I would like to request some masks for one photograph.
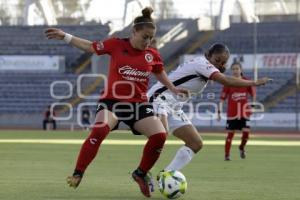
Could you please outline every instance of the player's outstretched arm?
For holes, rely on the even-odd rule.
[[[218,109],[217,114],[218,114],[217,117],[217,121],[220,121],[221,119],[221,112],[223,109],[224,100],[222,99],[221,99],[218,105]]]
[[[190,94],[189,90],[181,88],[177,88],[169,79],[165,71],[160,72],[162,73],[154,73],[155,76],[157,80],[163,84],[165,86],[172,92],[176,94],[180,94],[180,93],[184,94],[188,96],[190,95],[189,92]]]
[[[92,47],[92,42],[88,40],[77,37],[70,34],[66,33],[60,29],[56,28],[47,28],[44,33],[48,39],[50,39],[63,40],[69,44],[70,44],[75,47],[87,52],[93,53],[95,52],[93,48]]]
[[[273,80],[267,77],[262,78],[257,80],[257,81],[252,80],[238,79],[240,78],[230,77],[225,75],[221,73],[215,73],[212,77],[211,79],[222,84],[222,85],[230,87],[241,87],[258,86],[264,85],[268,82]]]

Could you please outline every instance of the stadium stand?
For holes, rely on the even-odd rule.
[[[74,84],[73,90],[76,91],[76,80],[79,74],[69,73],[50,73],[32,72],[28,73],[18,72],[8,72],[2,71],[0,74],[0,103],[0,112],[13,114],[20,113],[41,113],[49,103],[58,102],[49,95],[51,81],[58,80],[67,80]],[[60,41],[49,41],[44,38],[43,30],[46,26],[22,27],[0,26],[0,55],[62,55],[66,56],[66,65],[68,69],[81,57],[87,58],[83,52],[71,47]],[[300,52],[300,41],[299,37],[300,29],[299,22],[265,22],[257,24],[258,36],[258,53]],[[253,53],[253,24],[238,23],[234,23],[230,28],[223,31],[215,31],[206,39],[210,41],[203,41],[198,49],[194,53],[201,52],[211,44],[215,42],[220,41],[228,45],[232,53]],[[267,76],[271,77],[276,81],[264,87],[258,89],[258,100],[262,102],[290,82],[287,82],[294,77],[294,70],[288,71],[279,70],[259,70],[259,77]],[[59,26],[64,30],[78,36],[92,40],[102,39],[108,36],[109,28],[103,25],[89,25],[87,26]],[[179,52],[183,53],[187,49],[187,45],[193,45],[195,40],[205,35],[207,32],[199,32],[195,35],[193,31],[189,31],[193,33],[188,40],[172,40],[166,47],[169,49],[177,49],[169,55],[169,53],[166,49],[168,60],[177,59]],[[207,88],[203,94],[194,98],[194,102],[210,100],[212,102],[218,102],[221,89],[221,85],[214,83],[209,83]],[[158,22],[158,36],[161,37],[174,28],[183,19],[172,19],[170,20],[163,20]],[[296,99],[292,96],[282,101],[278,105],[279,109],[272,107],[267,111],[274,112],[282,110],[288,107],[293,110],[290,104]],[[99,94],[103,86],[92,87],[90,94],[95,95]],[[188,19],[183,22],[195,25],[195,20]],[[252,71],[246,71],[245,75],[251,79],[253,73]],[[54,91],[60,94],[65,94],[63,87]],[[214,99],[207,99],[212,97],[208,93],[215,93]],[[198,112],[205,112],[207,108],[203,107]],[[156,79],[151,79],[151,85],[155,83]],[[88,87],[89,83],[84,83],[83,87]],[[127,27],[121,32],[126,34]],[[277,32],[278,29],[287,31]],[[73,73],[75,70],[66,70]],[[173,44],[177,48],[171,48]]]
[[[257,53],[266,53],[293,52],[299,52],[300,48],[300,21],[290,21],[288,22],[264,22],[256,24],[257,28]],[[220,41],[228,45],[232,53],[254,53],[253,33],[254,29],[254,24],[244,23],[233,23],[229,28],[223,31],[215,31],[212,39],[202,47],[197,50],[201,52],[204,49],[208,47],[215,42]],[[277,31],[279,30],[285,30],[283,31]]]
[[[76,74],[69,73],[41,72],[37,71],[25,72],[20,72],[0,71],[0,82],[1,86],[0,91],[1,94],[0,99],[1,104],[0,109],[1,113],[39,113],[48,105],[56,100],[51,97],[50,92],[50,85],[53,81],[58,80],[70,81],[74,86],[77,78]],[[66,59],[66,71],[71,71],[71,67],[83,53],[82,51],[72,48],[63,41],[50,40],[46,40],[43,32],[46,26],[0,26],[0,55],[63,55]],[[97,25],[80,26],[76,25],[60,26],[57,28],[61,28],[65,31],[90,40],[98,40],[107,37],[109,30],[107,25]],[[55,87],[55,94],[64,94],[66,89],[63,87]]]
[[[68,81],[75,85],[76,80],[77,76],[73,74],[53,73],[45,73],[29,72],[25,73],[19,72],[7,72],[3,73],[0,73],[0,94],[1,92],[0,101],[0,113],[39,113],[43,111],[47,105],[57,101],[56,99],[53,99],[50,93],[50,85],[55,81],[59,80]],[[54,87],[54,94],[58,96],[59,95],[67,95],[69,92],[69,88],[65,85],[61,85],[58,87]]]
[[[278,103],[275,107],[269,109],[269,112],[284,113],[293,113],[297,110],[297,106],[296,94],[289,96],[283,100]],[[300,99],[300,92],[298,92],[297,95],[298,95],[298,99]],[[298,104],[300,103],[300,100],[297,101],[299,101]]]
[[[43,33],[46,26],[0,26],[0,55],[64,55],[66,58],[66,66],[70,66],[75,63],[78,58],[84,53],[76,48],[71,48],[64,41],[50,40],[45,39],[44,33]],[[77,36],[91,40],[98,40],[107,37],[109,30],[109,26],[98,24],[100,25],[96,25],[78,26],[80,25],[57,26],[65,31]]]
[[[160,38],[167,33],[172,29],[178,25],[180,23],[185,23],[189,22],[194,21],[193,19],[179,18],[174,18],[170,19],[161,19],[156,22],[157,31],[156,32],[156,38]],[[120,31],[115,32],[112,34],[113,36],[122,37],[127,37],[130,35],[130,31],[132,26],[132,24],[129,25]]]

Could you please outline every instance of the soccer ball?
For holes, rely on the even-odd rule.
[[[174,170],[170,171],[162,172],[160,175],[159,182],[158,180],[159,188],[160,192],[166,197],[170,199],[174,199],[178,198],[184,194],[186,192],[187,188],[187,182],[185,177],[181,172]]]

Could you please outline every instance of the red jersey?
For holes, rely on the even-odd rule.
[[[251,114],[249,105],[247,105],[248,101],[248,94],[249,94],[254,97],[255,93],[255,87],[228,87],[224,86],[221,95],[221,99],[225,101],[228,97],[227,116],[229,118],[234,119],[239,118],[237,119],[244,118],[249,118]]]
[[[146,102],[147,98],[146,93],[147,93],[149,78],[151,72],[156,73],[161,73],[163,70],[163,63],[158,51],[152,48],[149,48],[145,50],[138,50],[133,48],[130,43],[128,39],[111,38],[104,41],[95,41],[92,45],[97,55],[107,54],[111,55],[109,71],[107,79],[108,79],[104,92],[101,96],[101,99],[112,99],[120,101],[133,102]]]

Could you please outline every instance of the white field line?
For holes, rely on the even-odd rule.
[[[82,144],[84,140],[80,139],[0,139],[0,143],[8,143],[27,144]],[[300,141],[278,141],[250,140],[247,145],[258,146],[300,146]],[[108,145],[144,145],[146,141],[147,140],[126,140],[108,139],[103,142],[103,144]],[[224,145],[225,141],[223,140],[206,140],[205,142],[204,140],[204,145]],[[182,141],[176,140],[167,140],[166,144],[169,145],[182,145],[183,143]],[[237,140],[234,140],[232,144],[235,145],[239,145],[241,141]]]

